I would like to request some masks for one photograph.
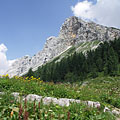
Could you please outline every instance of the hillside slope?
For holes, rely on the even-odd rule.
[[[120,38],[118,39],[113,40],[115,41],[108,41],[110,42],[105,41],[101,43],[102,42],[97,41],[82,43],[81,44],[77,46],[73,46],[66,51],[64,52],[60,55],[51,60],[47,63],[43,65],[33,72],[30,68],[29,72],[24,76],[32,77],[31,76],[37,77],[35,78],[41,77],[42,80],[47,82],[50,81],[57,83],[55,82],[70,82],[81,81],[87,78],[94,78],[98,76],[101,74],[105,76],[109,75],[112,76],[116,76],[120,75]],[[95,50],[91,50],[92,47]]]
[[[76,17],[69,17],[71,18],[67,18],[60,30],[58,37],[56,37],[52,36],[47,39],[42,51],[39,52],[32,57],[28,56],[24,56],[24,57],[18,59],[14,62],[6,73],[7,75],[8,73],[11,77],[15,75],[16,75],[20,76],[28,72],[29,69],[32,68],[35,70],[40,66],[63,53],[67,50],[74,46],[80,46],[75,50],[78,51],[85,51],[89,48],[89,49],[93,49],[97,47],[95,46],[89,46],[89,44],[87,46],[87,42],[90,42],[98,40],[98,41],[102,41],[113,40],[116,38],[120,37],[120,30],[110,27],[103,26],[92,22],[86,22]],[[86,46],[82,46],[85,44],[86,44]],[[86,43],[84,43],[85,41]],[[92,44],[91,42],[90,44]]]

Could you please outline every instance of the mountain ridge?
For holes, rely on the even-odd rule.
[[[61,26],[59,35],[56,37],[52,36],[48,38],[47,39],[42,51],[39,52],[32,57],[28,56],[28,55],[18,59],[14,62],[5,74],[9,74],[11,77],[16,75],[19,76],[20,76],[28,72],[29,69],[32,68],[34,70],[38,68],[40,66],[60,55],[64,52],[71,48],[72,46],[77,45],[81,43],[94,41],[97,40],[101,42],[102,41],[113,40],[120,37],[120,30],[115,28],[103,26],[95,23],[93,22],[86,22],[74,16],[71,17],[66,19],[62,26]],[[91,48],[92,50],[92,47]]]

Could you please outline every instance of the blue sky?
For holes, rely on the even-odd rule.
[[[51,36],[58,36],[61,25],[64,23],[65,19],[74,15],[85,20],[88,19],[103,25],[115,27],[120,28],[120,0],[0,0],[0,74],[7,70],[10,66],[13,61],[11,61],[11,60],[22,57],[22,56],[27,55],[33,56],[35,54],[42,49],[47,38]]]
[[[0,3],[0,44],[3,43],[7,46],[8,49],[7,54],[7,58],[9,59],[13,59],[21,57],[27,54],[28,56],[28,53],[31,57],[33,55],[37,52],[42,49],[47,37],[52,36],[57,36],[59,32],[60,27],[64,21],[67,17],[73,16],[73,14],[70,8],[70,6],[74,5],[79,1],[77,0],[1,0]]]

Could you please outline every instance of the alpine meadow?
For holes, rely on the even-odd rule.
[[[119,24],[120,19],[118,12],[120,7],[120,3],[118,0],[114,0],[112,4],[107,0],[99,0],[63,1],[63,0],[56,2],[55,0],[51,1],[40,1],[24,0],[19,1],[11,0],[11,3],[7,0],[7,2],[0,2],[0,14],[1,18],[0,23],[0,40],[4,38],[4,42],[0,42],[0,115],[0,120],[120,120],[120,33]],[[40,41],[41,45],[44,43],[42,50],[39,46],[38,41],[40,33],[42,39],[47,36],[46,41]],[[71,5],[72,14],[66,7]],[[48,37],[48,35],[55,32],[57,35]],[[39,48],[38,52],[31,56],[37,48]],[[61,25],[58,34],[56,32],[59,25]],[[27,50],[30,55],[25,55]],[[65,19],[63,24],[61,26],[64,17]],[[22,56],[24,53],[24,57],[15,57],[18,56]],[[5,53],[8,49],[8,54]]]

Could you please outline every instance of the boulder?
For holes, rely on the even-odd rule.
[[[57,98],[50,97],[46,97],[42,99],[43,103],[44,104],[49,105],[50,103],[57,104],[58,104],[58,102]]]
[[[63,106],[69,106],[70,104],[70,103],[69,99],[65,98],[61,98],[59,99],[58,100],[58,105]]]
[[[23,100],[27,99],[25,100],[29,101],[36,101],[40,102],[42,98],[42,96],[39,96],[34,94],[30,94],[26,96]]]
[[[99,102],[87,101],[87,105],[91,107],[100,108],[100,103]]]
[[[104,110],[102,111],[105,112],[109,112],[111,110],[109,108],[105,106]]]
[[[119,116],[120,114],[120,110],[119,109],[115,109],[111,111],[113,112],[112,113]]]

